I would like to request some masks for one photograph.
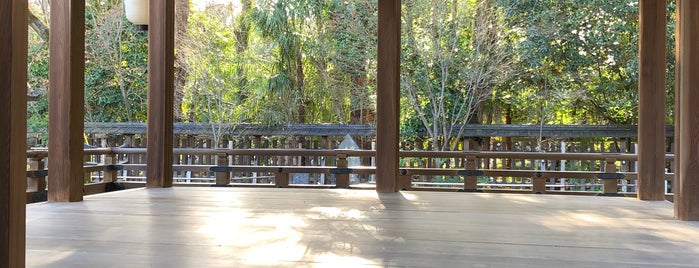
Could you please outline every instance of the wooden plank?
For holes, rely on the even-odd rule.
[[[48,200],[56,202],[68,202],[81,201],[83,194],[83,145],[84,105],[84,62],[85,2],[81,0],[51,0],[51,9],[50,70],[49,75],[51,93],[49,97],[49,149],[51,156],[48,161],[48,167],[51,173],[48,183]]]
[[[553,171],[521,170],[499,169],[481,169],[483,176],[502,177],[525,177],[532,178],[536,177],[549,178],[595,178],[600,172],[572,171]],[[458,169],[428,168],[404,168],[400,170],[405,170],[406,175],[426,175],[431,176],[438,175],[457,176]]]
[[[696,105],[699,101],[699,82],[696,77],[699,72],[699,50],[696,46],[699,42],[699,1],[682,1],[681,11],[681,52],[680,63],[681,67],[680,80],[680,105],[681,109],[680,116],[680,147],[683,148],[680,157],[678,176],[675,181],[675,217],[681,220],[688,220],[699,221],[699,155],[695,152],[699,147],[699,109]]]
[[[605,153],[566,153],[514,152],[492,151],[399,151],[399,157],[416,157],[439,158],[463,158],[471,156],[482,159],[495,158],[531,159],[564,160],[603,160],[609,157],[613,157],[621,161],[637,161],[637,155],[633,154]],[[345,154],[349,157],[352,156],[369,157],[377,155],[374,151],[368,150],[321,150],[299,149],[215,149],[177,148],[172,150],[176,154],[209,155],[214,155],[218,153],[224,153],[237,156],[243,155],[250,156],[327,156],[331,157],[340,154]],[[147,148],[117,148],[111,148],[111,153],[120,154],[146,154]],[[665,160],[671,160],[674,155],[665,155]],[[32,154],[43,155],[41,151],[38,152],[32,151]],[[104,152],[99,152],[98,154],[104,154]]]
[[[664,200],[664,182],[663,178],[665,165],[664,159],[665,149],[665,120],[666,92],[665,84],[666,56],[666,1],[646,0],[639,0],[639,22],[640,26],[639,41],[639,123],[638,128],[639,144],[638,171],[639,175],[638,186],[638,195],[641,200]]]
[[[27,0],[22,0],[0,1],[0,101],[4,104],[0,108],[0,149],[0,267],[25,267],[25,220],[26,158],[26,106],[27,52]]]
[[[377,110],[376,123],[377,127],[376,162],[376,179],[377,183],[376,190],[380,192],[394,192],[398,190],[399,115],[400,98],[399,94],[400,80],[400,62],[401,6],[401,0],[383,0],[378,2],[378,21],[377,98]]]
[[[603,160],[609,157],[613,157],[619,160],[633,161],[637,160],[637,156],[633,154],[603,153],[555,153],[547,152],[543,153],[539,152],[516,152],[494,151],[468,151],[464,152],[454,151],[401,151],[399,154],[400,157],[417,157],[440,158],[456,158],[475,157],[481,159],[497,158],[512,159],[529,159],[540,160],[544,159],[549,160]],[[671,159],[669,154],[666,158]]]
[[[617,137],[621,138],[636,137],[638,129],[636,125],[519,125],[514,124],[510,125],[498,124],[489,125],[477,124],[470,124],[465,126],[460,137],[539,137],[540,134],[546,137],[578,138]],[[325,137],[332,136],[336,137],[345,135],[369,137],[377,135],[374,125],[330,124],[292,124],[275,127],[253,124],[237,124],[231,131],[231,135],[250,136],[288,136],[288,135]],[[146,134],[147,123],[105,122],[86,122],[85,131],[88,135],[92,134],[103,135],[121,135]],[[175,123],[172,130],[177,135],[211,135],[211,127],[206,123]],[[673,137],[674,129],[669,124],[666,128],[667,137]],[[460,134],[455,130],[452,134],[455,138]],[[428,136],[428,134],[419,132],[418,136]],[[461,127],[456,124],[456,130]]]
[[[147,153],[147,187],[171,187],[173,182],[172,162],[173,158],[174,82],[174,38],[175,0],[163,0],[161,1],[149,1],[149,54],[148,71],[149,81],[148,104]]]

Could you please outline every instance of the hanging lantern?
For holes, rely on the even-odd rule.
[[[149,16],[148,17],[149,11],[149,0],[124,0],[124,9],[126,18],[131,22],[141,28],[147,28]]]

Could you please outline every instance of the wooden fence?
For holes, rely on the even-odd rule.
[[[603,194],[609,195],[632,194],[636,191],[635,154],[606,153],[553,153],[531,152],[463,151],[440,152],[436,151],[401,151],[400,188],[406,190],[493,191],[544,193]],[[302,187],[341,187],[358,188],[373,187],[375,167],[351,160],[376,157],[374,150],[281,149],[230,149],[174,148],[173,166],[175,182],[179,185]],[[145,148],[111,148],[85,149],[86,160],[84,168],[87,194],[107,191],[126,185],[130,187],[142,185],[145,180]],[[46,188],[46,178],[50,179],[50,171],[45,170],[45,161],[49,154],[46,150],[29,150],[28,155],[28,201],[40,199]],[[673,173],[666,174],[667,192],[671,194]],[[673,161],[673,154],[666,157],[667,166]]]

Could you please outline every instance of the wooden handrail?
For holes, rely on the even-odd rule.
[[[569,153],[547,152],[516,152],[494,151],[400,151],[399,156],[405,158],[405,157],[426,158],[464,158],[468,155],[474,156],[481,159],[490,158],[488,159],[497,158],[547,160],[604,160],[607,158],[612,157],[620,161],[637,161],[637,154],[606,153]],[[217,149],[197,148],[174,148],[172,153],[177,154],[208,155],[215,155],[219,153],[224,153],[228,155],[255,156],[334,156],[338,154],[345,154],[349,157],[375,157],[376,152],[372,150],[304,149],[231,149],[221,148]],[[110,148],[94,148],[84,149],[84,155],[127,154],[146,154],[146,148],[127,148],[114,147]],[[27,158],[48,157],[48,150],[41,149],[27,150]],[[665,158],[668,162],[674,159],[674,154],[666,154]]]

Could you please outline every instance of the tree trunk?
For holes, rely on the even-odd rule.
[[[115,73],[119,82],[118,84],[121,92],[125,108],[126,115],[128,123],[129,122],[133,122],[131,107],[129,95],[124,82],[123,75],[120,70]]]
[[[512,123],[512,118],[511,114],[512,112],[511,108],[508,104],[505,109],[505,124],[507,125],[511,125]],[[512,138],[510,137],[505,137],[503,143],[504,141],[504,150],[507,151],[512,151]],[[505,169],[512,169],[512,159],[509,158],[505,160]]]
[[[350,124],[368,124],[373,123],[373,114],[372,110],[367,106],[369,97],[366,88],[368,83],[367,79],[367,75],[366,66],[363,66],[359,72],[351,77],[352,84],[351,86],[352,94],[350,95],[351,99],[351,104],[358,105],[358,106],[353,107],[350,117]]]
[[[184,95],[185,84],[186,84],[188,73],[187,63],[185,57],[180,53],[176,53],[175,56],[176,67],[175,65],[174,106],[174,122],[180,122],[187,116],[182,114],[182,102]],[[176,18],[175,21],[175,45],[176,51],[184,51],[184,44],[183,40],[186,40],[189,12],[190,14],[189,5],[189,0],[177,0],[175,7]]]
[[[300,100],[298,110],[298,123],[306,123],[307,118],[307,114],[306,107],[310,104],[305,95],[304,91],[305,75],[303,69],[303,62],[302,55],[298,47],[296,58],[296,88],[300,95]]]
[[[239,24],[238,28],[234,33],[236,41],[235,46],[237,54],[241,55],[247,51],[249,44],[249,35],[251,24],[250,20],[246,19],[252,8],[251,0],[241,0],[241,6],[242,6],[239,19],[238,20]],[[244,69],[244,62],[238,61],[236,69],[236,85],[240,93],[239,100],[246,100],[248,90],[246,90],[247,84],[247,78]]]

